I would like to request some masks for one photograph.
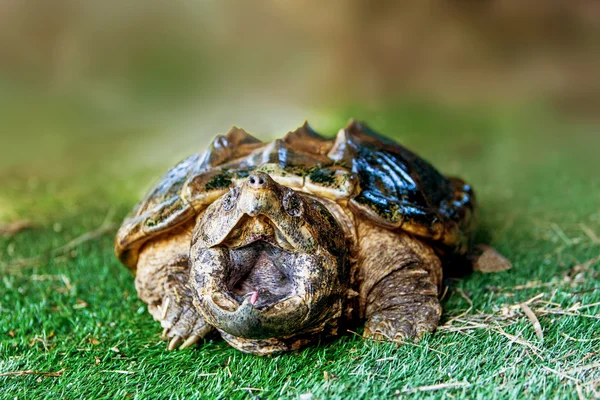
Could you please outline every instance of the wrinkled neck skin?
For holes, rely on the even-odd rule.
[[[244,352],[260,355],[265,355],[297,349],[321,337],[336,334],[341,319],[346,319],[348,289],[351,284],[351,275],[354,243],[352,220],[338,204],[295,191],[273,182],[267,174],[249,178],[249,182],[261,181],[261,185],[244,183],[213,203],[198,217],[192,240],[190,285],[194,290],[194,305],[202,314],[207,322],[216,328],[230,345]]]

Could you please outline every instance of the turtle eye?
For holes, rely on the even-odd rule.
[[[285,194],[282,201],[284,208],[288,214],[294,217],[302,216],[303,210],[303,204],[301,198],[292,190],[288,190]]]
[[[235,188],[231,189],[224,197],[222,207],[224,211],[231,211],[235,206],[237,202],[239,195],[239,188]]]

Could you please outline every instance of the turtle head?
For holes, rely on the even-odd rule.
[[[277,183],[266,172],[254,172],[213,203],[199,216],[192,239],[190,284],[195,290],[195,303],[209,323],[217,328],[225,339],[241,350],[258,354],[264,354],[293,349],[308,341],[317,334],[334,327],[341,315],[342,303],[348,280],[345,237],[340,225],[324,205],[314,198]]]

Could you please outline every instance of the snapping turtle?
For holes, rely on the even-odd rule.
[[[171,169],[125,219],[116,237],[115,250],[119,260],[134,270],[136,290],[154,318],[162,324],[169,349],[189,347],[215,330],[234,347],[245,352],[263,355],[299,348],[318,337],[333,335],[349,321],[366,320],[364,336],[388,340],[417,338],[436,329],[442,310],[438,299],[442,278],[442,265],[468,253],[475,201],[472,188],[461,179],[442,176],[433,166],[405,148],[360,123],[352,121],[331,140],[315,133],[307,124],[267,145],[237,127],[215,139],[206,152],[195,154]]]

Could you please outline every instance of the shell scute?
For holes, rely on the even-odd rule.
[[[331,140],[320,135],[311,128],[306,121],[303,125],[294,131],[289,132],[284,136],[282,140],[286,145],[289,148],[295,149],[295,151],[312,154],[326,155],[334,144]]]
[[[471,227],[471,215],[475,206],[474,195],[469,186],[459,179],[445,177],[426,161],[407,149],[393,141],[380,135],[361,123],[352,120],[347,127],[338,133],[335,143],[329,153],[329,157],[337,161],[346,163],[359,178],[361,190],[350,201],[351,208],[372,219],[379,224],[394,229],[402,229],[416,235],[439,242],[453,250],[461,253],[465,251]]]
[[[197,165],[200,159],[200,155],[196,154],[187,158],[168,171],[159,182],[133,210],[125,219],[116,236],[115,243],[115,250],[120,259],[124,264],[133,267],[137,261],[137,252],[139,248],[147,238],[157,235],[188,220],[195,214],[194,209],[179,195],[190,173]]]

